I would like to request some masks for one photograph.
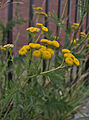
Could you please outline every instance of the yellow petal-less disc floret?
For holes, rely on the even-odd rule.
[[[29,50],[30,48],[30,46],[28,45],[24,45],[23,47],[24,49]]]
[[[54,56],[54,50],[50,48],[48,48],[47,51],[49,51],[51,54],[51,56]]]
[[[73,59],[76,57],[72,54],[70,53],[66,53],[65,52],[64,57],[71,57]]]
[[[26,55],[27,51],[25,48],[21,48],[19,51],[19,54],[22,55]]]
[[[41,48],[46,49],[47,49],[46,46],[42,45],[41,44]]]
[[[38,49],[42,46],[40,44],[35,44],[35,49]]]
[[[41,52],[39,50],[35,50],[32,55],[37,58],[39,58],[41,56]]]
[[[52,46],[52,42],[53,41],[49,40],[47,42],[48,45]]]
[[[62,52],[65,53],[70,53],[70,50],[66,49],[62,49]]]
[[[43,43],[47,43],[48,41],[48,39],[41,39],[40,42]]]
[[[48,28],[44,26],[41,26],[42,31],[47,32],[48,32]]]
[[[52,41],[52,46],[56,47],[57,49],[59,47],[59,43],[55,40]]]
[[[48,60],[51,58],[51,53],[48,51],[46,50],[42,52],[42,58]]]
[[[80,64],[80,63],[78,59],[76,58],[75,57],[73,61],[78,67]]]
[[[41,46],[41,48],[39,49],[41,53],[45,51],[47,49],[46,46]]]
[[[32,9],[36,10],[43,10],[43,8],[39,7],[37,7]]]
[[[40,23],[36,23],[36,25],[40,27],[44,25]]]
[[[35,27],[30,27],[26,29],[28,31],[34,33],[40,32],[40,29]]]
[[[68,58],[65,58],[65,62],[69,65],[70,65],[70,66],[74,64],[73,61],[74,60],[70,57],[66,57]]]
[[[41,44],[31,43],[29,44],[30,48],[34,49],[38,49],[42,46],[40,45]]]
[[[46,17],[47,17],[47,14],[43,12],[40,12],[40,15],[42,15]]]

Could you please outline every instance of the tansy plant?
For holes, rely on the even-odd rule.
[[[31,38],[31,42],[21,47],[18,52],[14,52],[14,56],[13,53],[13,49],[14,45],[12,44],[8,44],[1,46],[0,47],[1,56],[0,63],[0,119],[3,120],[57,120],[76,120],[75,118],[75,114],[77,113],[82,114],[82,117],[77,119],[83,120],[84,118],[89,119],[86,115],[82,113],[80,109],[81,109],[82,104],[89,92],[88,86],[85,86],[85,83],[89,74],[89,72],[85,72],[84,75],[82,69],[84,69],[85,68],[80,66],[82,66],[82,60],[84,61],[86,51],[89,50],[88,43],[89,38],[88,34],[87,34],[83,32],[80,33],[80,37],[76,37],[76,33],[77,33],[81,25],[80,23],[73,23],[73,25],[68,26],[67,30],[65,30],[65,26],[63,24],[64,18],[65,20],[64,14],[66,10],[66,7],[68,3],[68,0],[66,0],[66,2],[64,10],[60,22],[55,13],[50,13],[50,15],[45,15],[47,14],[43,12],[43,8],[40,7],[34,8],[34,15],[36,14],[38,18],[45,17],[46,17],[50,20],[51,20],[56,24],[58,28],[57,34],[55,37],[52,33],[49,28],[44,26],[43,22],[39,22],[39,19],[37,20],[38,22],[32,26],[26,29],[27,33]],[[59,43],[60,36],[58,36],[58,33],[60,33],[60,29],[63,29],[65,33],[65,38],[64,47],[61,48],[61,46]],[[9,74],[11,69],[12,79],[8,79],[8,72]],[[79,74],[76,75],[76,72],[77,66],[80,67]],[[72,38],[69,37],[70,33],[72,33]],[[9,61],[11,61],[11,65],[9,67]],[[7,56],[9,51],[9,59]],[[82,55],[81,53],[82,50]]]

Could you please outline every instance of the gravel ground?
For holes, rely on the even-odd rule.
[[[86,104],[81,108],[81,112],[87,117],[89,116],[89,98],[86,100]],[[84,116],[80,114],[76,114],[75,117],[75,118],[84,117]],[[89,118],[87,119],[81,119],[84,120],[89,120]]]

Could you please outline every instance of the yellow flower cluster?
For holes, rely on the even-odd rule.
[[[29,45],[25,45],[19,50],[19,54],[22,55],[26,55],[27,51],[31,48],[30,47]]]
[[[47,39],[41,39],[40,43],[41,41],[41,43],[45,43],[49,45],[50,46],[52,46],[58,48],[59,47],[59,43],[55,40],[51,41]]]
[[[21,55],[25,55],[26,54],[28,50],[33,49],[38,49],[42,46],[39,44],[33,43],[29,43],[29,45],[24,45],[19,51],[20,56]]]
[[[69,66],[70,64],[70,66],[75,64],[75,65],[79,66],[80,64],[79,60],[69,51],[71,50],[66,49],[62,49],[63,54],[64,52],[65,61]]]
[[[73,23],[72,27],[74,30],[78,29],[79,25],[79,23]]]
[[[44,11],[43,13],[43,8],[39,7],[33,8],[35,10],[34,13],[38,15],[42,15],[46,17],[47,17],[47,15]]]
[[[41,57],[42,55],[42,58],[48,60],[53,56],[54,56],[54,50],[50,48],[46,48],[45,46],[40,46],[42,47],[38,50],[35,50],[32,55],[37,58]]]
[[[44,26],[42,25],[44,24],[38,23],[36,24],[39,28],[35,27],[30,27],[26,29],[28,31],[32,33],[36,33],[40,32],[40,28],[42,29],[43,32],[48,32],[48,28]]]
[[[48,48],[45,46],[39,44],[33,43],[28,44],[30,45],[25,45],[19,50],[19,54],[22,55],[26,55],[27,51],[31,49],[35,49],[35,52],[34,50],[32,56],[36,57],[34,58],[38,58],[42,57],[42,58],[47,60],[51,58],[53,55],[54,57],[54,50],[50,48]]]
[[[26,29],[28,31],[32,33],[36,33],[40,32],[40,29],[35,27],[30,27]]]
[[[36,23],[37,26],[41,28],[43,32],[48,32],[48,28],[44,26],[42,26],[44,25],[40,23]]]
[[[80,36],[83,38],[86,38],[87,36],[87,34],[83,32],[80,32]]]

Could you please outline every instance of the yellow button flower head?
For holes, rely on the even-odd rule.
[[[59,47],[59,43],[57,41],[53,40],[52,43],[53,46],[57,48]]]
[[[41,26],[42,30],[42,31],[47,32],[48,32],[48,28],[44,26]]]
[[[88,37],[87,36],[84,32],[80,32],[80,36],[84,38]]]
[[[73,62],[73,59],[70,57],[67,57],[65,60],[66,63],[71,66],[71,65],[75,64]]]
[[[76,58],[74,58],[74,62],[78,67],[80,64],[80,63],[78,59]]]
[[[5,50],[7,49],[1,46],[0,47],[1,50]]]
[[[29,50],[30,48],[30,46],[28,45],[24,45],[23,47],[24,49]]]
[[[75,59],[74,55],[70,53],[66,53],[65,52],[64,57],[72,57],[70,58]]]
[[[39,7],[37,7],[32,9],[36,10],[43,10],[43,8]]]
[[[35,47],[34,43],[29,43],[29,47],[31,48],[35,48]]]
[[[50,40],[48,40],[47,44],[51,46],[52,46],[52,41]]]
[[[72,28],[76,30],[77,28],[78,30],[79,24],[79,23],[73,23]]]
[[[46,46],[42,45],[41,44],[41,48],[45,49],[46,50],[47,49]]]
[[[36,23],[36,25],[40,27],[44,25],[40,23]]]
[[[25,55],[27,52],[27,51],[23,46],[19,51],[20,56],[21,55]]]
[[[3,46],[4,48],[8,49],[9,48],[13,48],[15,46],[12,44],[7,44]]]
[[[40,44],[35,44],[35,49],[38,49],[42,46]]]
[[[45,46],[41,46],[41,48],[39,49],[41,53],[44,52],[47,48]]]
[[[32,43],[30,43],[29,46],[30,48],[34,49],[38,49],[42,46],[40,44]]]
[[[36,33],[40,31],[40,29],[35,27],[30,27],[26,29],[28,31],[34,33]]]
[[[40,15],[45,15],[43,16],[47,17],[47,14],[43,12],[40,12]]]
[[[49,51],[51,54],[51,56],[54,56],[54,50],[50,48],[48,48],[47,51]]]
[[[48,39],[41,39],[40,42],[43,43],[47,43],[48,41]]]
[[[39,50],[35,50],[32,55],[37,58],[39,58],[41,56],[41,52]]]
[[[42,58],[47,60],[51,58],[51,53],[50,52],[45,50],[45,51],[42,52]]]
[[[70,50],[66,49],[62,49],[62,52],[65,53],[70,53]]]

